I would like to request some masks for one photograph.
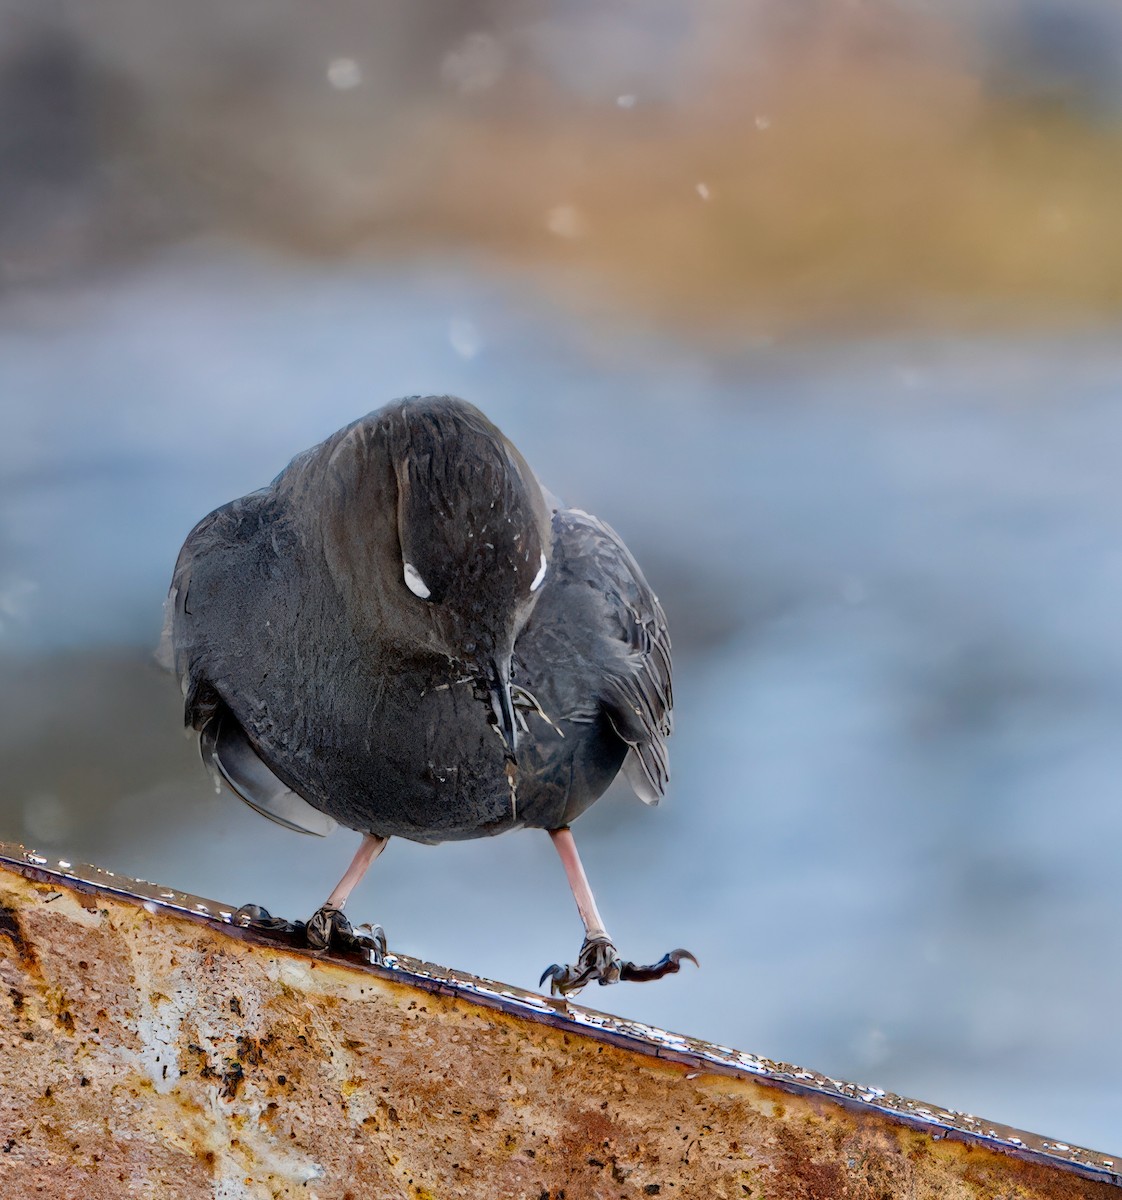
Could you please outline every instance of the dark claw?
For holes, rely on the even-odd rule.
[[[379,925],[364,924],[354,928],[352,932],[356,947],[367,953],[370,962],[374,965],[384,966],[387,952],[387,942],[384,929]]]
[[[586,967],[582,968],[579,962],[575,965],[553,964],[544,972],[539,981],[540,988],[548,977],[551,981],[550,989],[552,994],[564,996],[579,991],[596,976],[594,970]]]
[[[268,910],[257,904],[249,903],[241,906],[232,914],[232,922],[244,926],[258,923],[263,920],[272,920],[271,915]]]
[[[697,966],[701,966],[695,956],[687,950],[680,948],[667,953],[657,964],[642,966],[629,962],[621,963],[620,979],[624,981],[644,982],[659,979],[669,974],[677,973],[680,969],[681,960],[685,959]]]
[[[302,928],[302,923],[290,921],[284,918],[274,917],[264,907],[254,904],[247,904],[240,907],[232,916],[232,923],[243,926],[272,932],[299,933]]]

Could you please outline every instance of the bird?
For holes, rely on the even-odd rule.
[[[649,966],[623,960],[600,915],[570,828],[622,772],[640,799],[653,806],[666,794],[673,709],[671,646],[664,610],[623,541],[604,521],[559,500],[543,487],[513,443],[475,406],[453,396],[412,396],[386,404],[295,457],[269,485],[217,508],[193,527],[178,556],[165,606],[160,658],[179,677],[187,728],[197,731],[202,757],[217,780],[262,814],[293,830],[325,836],[339,824],[362,834],[361,845],[338,885],[308,922],[287,922],[252,904],[238,911],[243,923],[298,931],[314,949],[363,945],[376,963],[384,960],[386,941],[381,927],[353,928],[342,911],[355,886],[393,836],[430,844],[529,828],[547,830],[560,857],[586,933],[576,962],[549,966],[539,982],[564,997],[590,984],[658,979],[697,959],[680,947]]]

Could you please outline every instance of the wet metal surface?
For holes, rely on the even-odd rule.
[[[1122,1170],[1114,1157],[1023,1133],[976,1117],[847,1083],[400,956],[381,968],[343,957],[318,955],[231,923],[232,911],[219,904],[0,843],[0,1178],[4,1196],[117,1196],[127,1191],[193,1197],[319,1196],[567,1196],[878,1197],[902,1195],[1104,1197],[1122,1186]]]

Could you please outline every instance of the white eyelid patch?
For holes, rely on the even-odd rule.
[[[422,599],[428,599],[430,595],[430,590],[420,575],[411,563],[405,562],[403,566],[404,582],[411,592]]]
[[[536,591],[543,581],[547,570],[547,559],[542,552],[539,569],[535,577],[530,586],[530,592]]]

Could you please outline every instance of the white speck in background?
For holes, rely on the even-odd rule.
[[[341,57],[330,61],[327,68],[327,77],[331,86],[339,90],[350,90],[359,86],[362,82],[362,72],[358,63],[351,58]]]
[[[497,83],[505,70],[506,56],[501,43],[490,34],[477,32],[469,35],[444,57],[440,69],[440,78],[443,83],[465,95],[475,94],[489,89]]]
[[[7,581],[0,588],[0,632],[8,623],[22,620],[30,615],[30,601],[38,590],[38,584],[26,578],[18,578]]]
[[[548,211],[546,215],[546,226],[550,232],[559,237],[574,239],[581,237],[585,232],[586,227],[584,219],[580,212],[574,207],[570,205],[558,205]]]
[[[448,340],[454,351],[461,357],[469,360],[475,358],[482,348],[482,340],[475,324],[466,318],[456,317],[449,322],[448,333]]]
[[[39,793],[28,797],[23,806],[23,826],[31,840],[47,844],[55,844],[65,839],[70,831],[72,822],[66,806],[58,796],[51,793]]]
[[[926,381],[923,371],[910,367],[900,367],[897,372],[897,377],[901,386],[910,391],[917,391],[924,387]]]

